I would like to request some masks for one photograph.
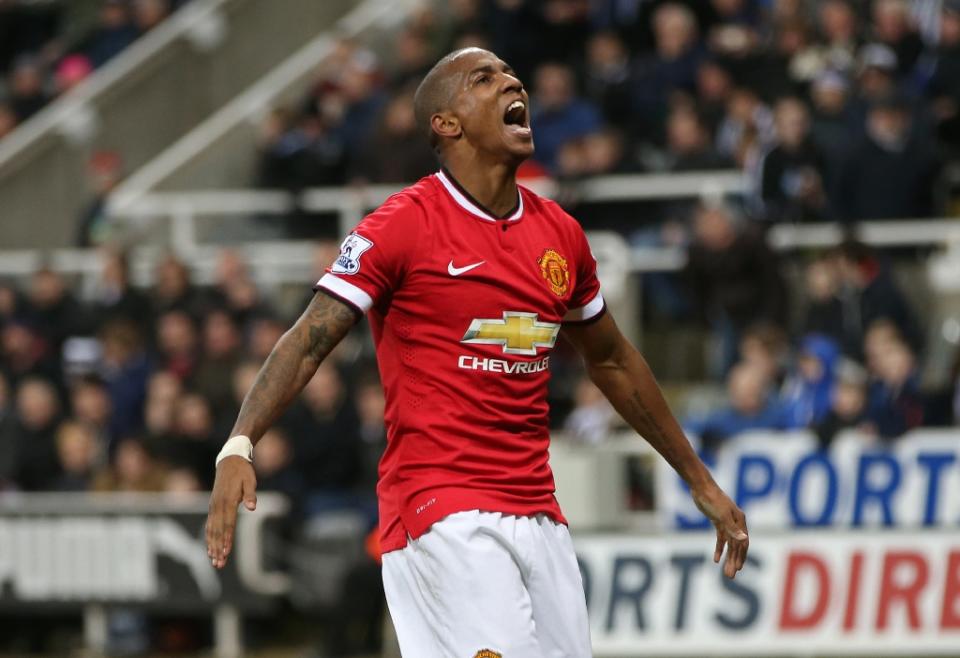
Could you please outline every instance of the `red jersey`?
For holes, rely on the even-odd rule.
[[[605,312],[594,261],[581,226],[554,203],[520,186],[516,209],[503,219],[492,216],[459,187],[449,174],[441,171],[390,197],[381,207],[366,217],[343,242],[339,256],[316,286],[369,315],[386,401],[387,447],[380,463],[378,493],[383,551],[404,548],[408,535],[416,539],[435,522],[454,512],[474,509],[521,515],[544,514],[565,523],[554,494],[555,487],[548,461],[549,445],[547,391],[549,357],[563,322],[587,322]]]

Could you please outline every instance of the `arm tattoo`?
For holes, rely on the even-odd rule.
[[[318,292],[296,324],[282,336],[263,365],[243,403],[231,435],[245,434],[255,443],[299,393],[314,374],[320,363],[339,342],[358,319],[357,313],[345,304],[322,292]]]

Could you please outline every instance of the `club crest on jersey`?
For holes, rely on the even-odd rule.
[[[510,311],[504,311],[501,319],[473,319],[461,342],[466,343],[501,345],[504,353],[511,354],[536,355],[539,348],[552,349],[560,329],[560,324],[539,321],[537,313]]]
[[[502,654],[489,649],[482,649],[475,654],[474,658],[502,658]]]
[[[567,260],[554,249],[546,249],[543,254],[538,260],[542,276],[555,294],[560,297],[565,296],[569,289],[569,273]]]
[[[352,233],[345,238],[341,245],[339,255],[330,269],[330,273],[355,275],[360,269],[360,259],[361,255],[375,245],[374,243],[361,236],[356,233]]]

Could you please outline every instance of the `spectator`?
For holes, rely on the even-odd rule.
[[[904,0],[876,0],[872,6],[872,19],[873,37],[876,41],[889,47],[896,55],[898,76],[905,77],[911,73],[923,49],[923,43],[919,35],[913,27],[907,4]]]
[[[104,324],[99,336],[102,347],[102,357],[101,374],[109,392],[112,410],[110,434],[116,437],[129,436],[139,432],[143,427],[143,411],[146,398],[146,388],[151,366],[139,328],[127,319],[116,319]]]
[[[60,402],[55,387],[47,380],[31,376],[20,383],[16,393],[16,420],[13,430],[7,440],[7,449],[13,454],[14,470],[14,480],[21,489],[28,491],[38,491],[52,488],[61,473],[56,448],[56,429],[60,420]]]
[[[165,493],[176,496],[188,496],[203,491],[204,487],[197,477],[191,470],[184,468],[167,469],[164,481],[163,490]]]
[[[291,409],[283,419],[282,426],[291,440],[295,462],[304,474],[308,488],[315,491],[338,492],[348,491],[360,482],[362,466],[356,409],[349,399],[346,385],[335,367],[324,362],[303,391],[300,404]]]
[[[93,69],[92,63],[85,55],[79,54],[71,54],[62,59],[57,66],[55,73],[55,84],[57,96],[67,93],[86,79],[92,73]]]
[[[788,379],[781,395],[781,400],[784,407],[784,419],[785,427],[790,429],[811,427],[823,421],[829,411],[831,403],[830,398],[834,383],[834,372],[840,356],[840,351],[837,343],[828,337],[816,334],[806,335],[801,343],[795,371]]]
[[[861,435],[873,436],[875,432],[874,426],[867,420],[867,375],[863,368],[854,361],[843,359],[837,365],[834,384],[830,396],[830,407],[826,414],[814,427],[821,449],[828,448],[838,433],[850,429],[858,430]]]
[[[726,440],[744,432],[763,429],[774,430],[783,428],[784,416],[783,411],[770,391],[770,381],[761,369],[753,365],[745,363],[737,363],[729,372],[727,378],[728,406],[702,418],[689,420],[685,424],[687,431],[701,438],[701,447],[708,452],[713,452]]]
[[[104,453],[105,446],[99,442],[98,437],[92,429],[79,422],[67,421],[60,425],[56,433],[56,447],[60,474],[51,487],[57,491],[76,492],[87,491],[91,486],[98,461]]]
[[[33,323],[22,317],[15,317],[7,321],[0,330],[0,371],[4,372],[11,382],[16,385],[23,379],[33,376],[38,376],[55,382],[59,373],[56,356],[51,347],[39,334]]]
[[[774,388],[779,388],[785,380],[790,352],[790,346],[786,332],[780,327],[770,322],[759,322],[750,326],[743,332],[739,345],[740,363],[747,365],[758,370]]]
[[[164,490],[165,474],[162,468],[149,453],[142,441],[135,438],[126,438],[119,443],[110,466],[100,471],[95,478],[92,486],[94,491],[115,492],[157,492]]]
[[[574,392],[574,408],[564,422],[563,429],[574,439],[585,443],[597,445],[607,439],[615,419],[615,412],[609,402],[595,385],[587,378],[583,377],[578,382]]]
[[[211,466],[214,462],[220,447],[220,440],[215,431],[214,417],[207,399],[196,393],[185,393],[176,400],[173,416],[174,420],[171,434],[162,442],[152,443],[153,451],[168,467],[189,469],[206,488],[212,486],[214,472]]]
[[[870,387],[868,417],[875,426],[880,437],[884,439],[893,439],[922,424],[924,415],[923,399],[919,389],[919,376],[914,355],[907,344],[899,340],[891,340],[885,348],[876,355],[875,370],[875,378]]]
[[[770,110],[753,91],[745,88],[737,88],[730,93],[726,114],[718,127],[716,137],[718,150],[724,157],[729,158],[747,171],[751,171],[757,166],[760,156],[773,142],[775,133],[773,115]]]
[[[70,395],[71,420],[83,425],[86,429],[92,433],[97,443],[108,445],[112,444],[114,438],[110,433],[110,423],[112,415],[112,405],[108,390],[102,380],[94,375],[89,375],[84,377],[78,377],[71,382]]]
[[[175,415],[178,402],[183,392],[182,383],[172,373],[160,371],[153,374],[149,380],[147,401],[144,410],[146,433],[146,440],[154,453],[162,457],[164,453],[164,446],[174,432]]]
[[[88,178],[94,197],[78,216],[75,240],[76,247],[89,247],[103,245],[108,242],[113,232],[112,222],[106,211],[106,200],[109,194],[119,183],[122,177],[122,165],[120,157],[115,151],[100,151],[91,156],[87,168]]]
[[[843,204],[839,198],[838,185],[841,177],[842,165],[850,156],[852,148],[856,141],[855,134],[858,129],[850,101],[850,83],[840,74],[833,71],[825,71],[814,80],[810,90],[813,109],[811,136],[816,148],[823,154],[824,165],[823,172],[824,184],[829,206],[835,210]]]
[[[89,322],[85,315],[85,310],[67,289],[62,275],[47,267],[40,267],[32,276],[28,295],[29,313],[40,335],[49,347],[53,355],[59,355],[67,338],[86,333],[89,328]]]
[[[34,58],[24,56],[15,64],[9,80],[10,96],[9,101],[18,122],[26,121],[44,106],[50,100],[44,89],[43,73],[40,62]]]
[[[854,148],[842,171],[838,187],[838,198],[841,202],[841,219],[848,221],[872,219],[902,219],[932,216],[935,210],[934,191],[939,165],[932,141],[926,134],[911,135],[911,111],[904,98],[895,96],[876,101],[867,114],[866,134]]]
[[[938,128],[938,136],[950,146],[954,159],[960,152],[960,0],[947,0],[943,3],[940,21],[939,40],[930,60],[931,70],[925,91],[932,104],[932,109]]]
[[[259,289],[251,276],[243,257],[233,249],[223,249],[217,263],[215,288],[213,296],[217,305],[229,314],[236,323],[243,327],[256,318],[272,314],[269,304],[262,300]]]
[[[562,146],[557,157],[556,173],[559,178],[569,179],[627,171],[632,169],[628,158],[624,153],[623,136],[613,129],[605,129],[586,135],[579,139],[569,141]]]
[[[234,372],[242,358],[242,342],[239,328],[229,313],[223,310],[214,310],[206,316],[203,328],[203,347],[200,361],[195,373],[194,382],[196,390],[210,402],[215,417],[220,420],[232,407],[232,383]]]
[[[317,97],[318,115],[329,121],[334,120],[333,134],[338,143],[346,145],[355,145],[362,144],[365,137],[373,132],[373,126],[386,100],[382,87],[382,76],[376,56],[368,50],[354,50],[346,60],[343,67],[322,93]]]
[[[102,269],[95,299],[96,313],[100,326],[115,320],[127,321],[135,324],[142,335],[149,335],[152,330],[152,317],[150,301],[144,294],[134,288],[130,281],[128,257],[125,253],[106,248],[102,253]]]
[[[776,256],[756,232],[734,218],[732,210],[722,205],[701,205],[696,211],[694,223],[694,239],[689,249],[685,275],[696,307],[700,309],[703,318],[713,330],[720,344],[720,355],[716,370],[723,373],[733,364],[740,334],[749,325],[762,319],[780,325],[784,325],[786,308],[785,302],[786,292]]]
[[[860,62],[857,79],[858,96],[854,104],[854,110],[857,115],[857,122],[861,127],[865,127],[866,118],[868,113],[875,105],[888,99],[898,97],[902,91],[897,76],[897,62],[896,55],[893,50],[882,44],[870,43],[861,48],[859,58]]]
[[[413,87],[407,87],[392,96],[386,104],[377,129],[367,141],[360,156],[358,172],[362,178],[374,183],[390,183],[413,182],[436,171],[438,167],[437,158],[416,122],[413,106]],[[390,153],[390,157],[383,156]]]
[[[279,187],[298,190],[304,187],[339,184],[345,181],[343,172],[347,159],[345,143],[336,132],[336,123],[316,112],[309,112],[299,117],[292,116],[283,109],[271,111],[261,131],[260,150],[260,161],[258,167],[258,184],[263,187]]]
[[[707,59],[703,61],[697,69],[696,88],[696,112],[703,117],[706,127],[710,134],[714,133],[725,115],[729,101],[734,89],[732,78],[729,72],[716,60]]]
[[[268,430],[258,442],[255,448],[254,465],[257,478],[257,486],[259,491],[274,491],[284,494],[292,501],[297,501],[304,492],[304,482],[302,474],[294,465],[292,448],[289,440],[282,429],[274,427]]]
[[[858,19],[854,10],[848,0],[825,0],[817,4],[817,15],[818,25],[824,44],[822,50],[823,68],[829,69],[841,72],[852,72],[856,62],[856,50],[859,44],[860,36],[858,32]]]
[[[384,419],[385,411],[385,400],[382,387],[374,369],[373,370],[358,379],[355,396],[357,413],[359,420],[359,434],[362,442],[363,462],[363,486],[368,492],[373,492],[377,483],[378,464],[386,446],[387,437]]]
[[[760,189],[766,220],[776,222],[795,222],[823,219],[827,213],[823,175],[825,166],[823,157],[811,136],[809,114],[807,108],[799,99],[790,97],[777,101],[774,117],[777,143],[764,157],[760,164]]]
[[[683,104],[678,104],[671,110],[666,126],[667,144],[665,166],[666,171],[701,171],[731,168],[732,162],[718,153],[713,147],[707,128],[693,107]]]
[[[420,31],[408,27],[407,29],[402,29],[396,37],[393,50],[392,80],[394,88],[408,87],[417,84],[433,65],[436,59],[435,54],[428,41]]]
[[[167,254],[159,259],[155,268],[154,284],[150,296],[154,306],[154,314],[158,316],[166,311],[182,311],[196,318],[201,314],[203,304],[199,294],[190,282],[190,274],[185,264],[175,256],[171,254]]]
[[[877,321],[883,319],[888,320],[895,326],[905,342],[915,351],[920,352],[923,346],[923,334],[914,311],[890,273],[873,250],[862,244],[854,242],[844,242],[838,250],[840,274],[843,285],[843,317],[845,332],[845,346],[850,354],[861,355],[866,332]]]
[[[168,0],[133,0],[132,7],[133,10],[132,21],[139,35],[143,35],[151,30],[161,23],[170,13],[170,8]]]
[[[635,110],[639,113],[640,121],[656,124],[660,124],[666,111],[669,95],[675,91],[694,91],[699,65],[703,57],[703,52],[697,41],[697,26],[694,14],[683,4],[667,3],[658,7],[653,16],[655,50],[653,54],[639,60],[635,72],[633,97]]]
[[[629,52],[620,37],[615,32],[599,32],[590,37],[587,43],[585,82],[587,98],[600,110],[607,121],[623,130],[629,130],[633,123],[630,93],[631,72]]]
[[[89,39],[86,52],[95,68],[99,68],[131,44],[138,36],[136,28],[131,24],[127,3],[122,0],[104,0],[100,11],[99,22],[98,26]]]
[[[816,333],[830,336],[841,345],[845,353],[856,356],[860,354],[859,346],[862,336],[859,331],[848,337],[844,321],[844,308],[841,290],[843,285],[839,261],[836,254],[817,257],[807,265],[804,273],[806,298],[807,305],[799,328],[802,334]]]
[[[183,382],[189,381],[196,370],[199,358],[199,343],[196,326],[192,318],[184,311],[172,310],[160,316],[157,321],[157,333],[156,342],[158,355],[159,367],[175,375]]]
[[[551,170],[556,170],[558,153],[564,144],[596,131],[601,127],[601,116],[593,105],[575,96],[573,73],[569,67],[555,63],[547,63],[537,69],[535,76],[533,110],[531,122],[538,141],[534,158]]]
[[[262,363],[269,355],[276,343],[287,329],[287,325],[276,318],[271,316],[262,316],[252,322],[247,340],[249,356],[254,360]]]

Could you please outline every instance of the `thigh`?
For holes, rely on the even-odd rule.
[[[531,568],[528,584],[542,658],[590,658],[592,653],[585,597],[581,575],[570,535],[566,526],[557,523],[542,515],[531,520],[536,551],[531,560]]]
[[[420,538],[409,542],[406,548],[385,555],[383,565],[385,590],[403,656],[407,658],[496,658],[500,656],[530,658],[541,658],[532,604],[518,559],[499,523],[502,515],[462,511],[439,522]]]

